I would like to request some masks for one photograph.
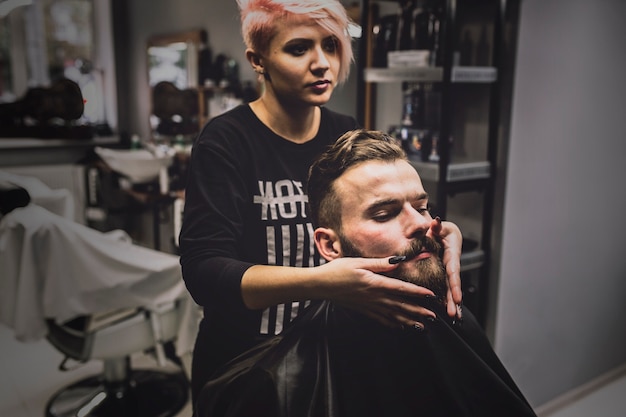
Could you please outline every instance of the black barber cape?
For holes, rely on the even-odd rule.
[[[426,331],[390,329],[364,316],[329,302],[322,302],[313,305],[280,335],[237,357],[214,375],[199,395],[196,407],[198,417],[406,417],[410,416],[445,417],[516,417],[535,416],[534,412],[496,355],[484,333],[471,312],[465,309],[463,322],[454,324],[448,317],[443,306],[434,301],[427,307],[439,317],[433,322],[426,322]]]

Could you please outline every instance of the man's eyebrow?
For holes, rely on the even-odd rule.
[[[389,199],[384,199],[376,201],[369,206],[368,205],[367,211],[370,212],[375,211],[381,207],[388,206],[388,205],[397,204],[400,200],[393,198],[387,198]],[[416,201],[420,201],[429,199],[428,193],[424,192],[416,195]]]
[[[368,212],[373,212],[382,207],[391,205],[396,204],[398,204],[399,200],[397,199],[382,199],[384,200],[379,200],[374,202],[366,208]]]

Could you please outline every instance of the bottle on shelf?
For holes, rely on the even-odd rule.
[[[463,33],[459,48],[456,54],[456,58],[454,64],[456,66],[468,66],[472,65],[473,61],[474,49],[474,43],[470,32],[467,28]]]
[[[208,33],[203,29],[200,34],[200,44],[198,52],[198,85],[201,86],[205,85],[206,80],[215,79],[215,71],[213,65],[213,57],[212,50],[208,43]]]
[[[140,136],[137,134],[133,134],[131,137],[130,145],[130,149],[133,150],[138,150],[142,148],[143,147],[141,141]]]
[[[439,54],[441,19],[441,13],[440,2],[436,0],[430,0],[425,2],[424,7],[418,10],[415,14],[413,22],[413,37],[411,49],[429,51],[429,65],[434,66],[440,63]]]
[[[395,50],[400,51],[413,49],[414,37],[413,24],[414,26],[414,17],[417,10],[417,5],[415,0],[401,0],[401,10],[398,17]]]
[[[402,86],[403,93],[402,114],[400,125],[391,127],[389,133],[400,141],[401,145],[407,154],[412,157],[424,160],[425,156],[423,148],[427,132],[424,128],[424,92],[421,83],[408,82],[404,82]]]
[[[476,60],[475,64],[478,66],[486,66],[490,65],[490,61],[489,54],[490,51],[489,44],[487,37],[487,28],[484,26],[482,26],[480,35],[476,47]]]
[[[415,0],[403,0],[397,17],[396,40],[393,50],[388,50],[388,67],[416,67],[435,66],[441,64],[440,41],[440,35],[443,14],[441,0],[424,0],[419,2]]]
[[[436,83],[410,82],[402,82],[402,117],[399,125],[390,127],[389,132],[399,140],[408,155],[426,162],[439,162],[438,146],[441,117],[441,91]]]
[[[398,15],[394,14],[381,16],[373,27],[373,59],[372,66],[375,67],[383,68],[388,66],[388,52],[395,50],[395,46],[397,35]]]
[[[403,85],[403,108],[402,125],[409,126],[415,128],[419,128],[423,127],[424,105],[424,97],[421,83],[411,83],[405,82]]]
[[[427,136],[423,148],[424,154],[422,160],[432,162],[438,162],[440,158],[438,151],[439,136],[439,132],[441,120],[441,92],[439,86],[434,83],[424,83],[424,127],[427,132]]]

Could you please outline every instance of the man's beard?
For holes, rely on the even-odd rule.
[[[447,279],[445,269],[441,260],[441,256],[442,247],[440,243],[431,238],[424,236],[423,238],[413,240],[408,248],[401,252],[393,255],[406,256],[408,263],[400,263],[397,268],[392,271],[381,274],[391,277],[410,282],[427,288],[434,292],[437,298],[445,298],[447,291]],[[357,248],[339,232],[339,238],[344,257],[364,257],[361,251]],[[413,259],[422,251],[430,252],[433,255],[425,259],[415,261]]]

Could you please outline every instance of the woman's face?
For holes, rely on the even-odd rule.
[[[340,59],[337,42],[334,36],[317,25],[307,22],[282,22],[276,34],[272,39],[266,54],[260,57],[268,80],[266,84],[266,92],[274,95],[279,101],[294,105],[298,104],[317,105],[323,105],[330,99],[340,70]]]

